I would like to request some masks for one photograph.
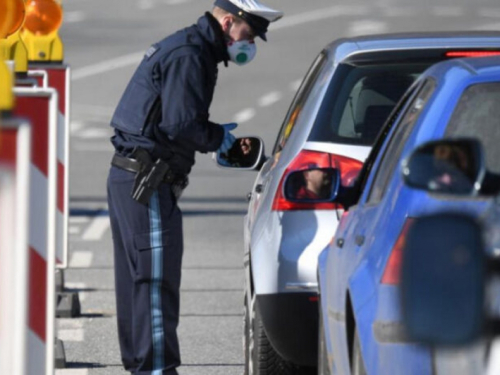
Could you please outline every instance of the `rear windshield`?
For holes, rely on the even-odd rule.
[[[480,140],[484,148],[486,156],[486,165],[489,170],[496,173],[500,173],[500,128],[499,124],[500,114],[500,83],[483,83],[473,85],[467,88],[464,92],[451,118],[448,126],[445,135],[449,137],[472,137]]]
[[[328,88],[308,140],[313,141],[339,143],[353,145],[372,145],[379,131],[395,105],[409,87],[431,63],[399,64],[391,64],[354,66],[347,64],[340,64],[335,73]]]

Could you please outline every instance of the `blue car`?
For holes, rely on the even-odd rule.
[[[345,211],[330,245],[319,255],[318,278],[320,297],[320,331],[319,374],[387,375],[476,374],[485,358],[481,351],[464,348],[455,358],[453,354],[444,354],[410,342],[405,336],[399,300],[400,266],[405,237],[413,218],[442,211],[460,211],[478,218],[492,201],[483,194],[458,196],[449,194],[442,186],[457,183],[450,175],[431,185],[427,191],[411,188],[403,182],[403,169],[411,153],[424,143],[445,138],[452,139],[474,137],[481,141],[486,156],[486,168],[495,173],[500,173],[500,69],[500,57],[454,59],[437,64],[425,71],[407,92],[390,115],[358,177],[357,182],[352,188],[337,187],[337,200],[344,201]],[[460,156],[447,149],[440,149],[434,157],[443,159],[452,158],[460,165]]]

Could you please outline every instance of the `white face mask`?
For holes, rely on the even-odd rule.
[[[230,58],[230,60],[239,65],[244,65],[248,63],[253,60],[256,54],[256,46],[254,42],[246,40],[240,41],[234,41],[228,42],[228,47],[227,47]]]

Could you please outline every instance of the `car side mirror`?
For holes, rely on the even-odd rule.
[[[470,343],[481,336],[485,323],[485,308],[486,256],[482,238],[482,229],[475,219],[462,214],[444,213],[415,219],[409,229],[403,251],[401,274],[401,298],[403,318],[409,339],[426,344],[445,346],[458,346]]]
[[[314,203],[331,202],[335,200],[338,194],[340,181],[340,174],[338,169],[334,168],[321,168],[313,167],[311,168],[292,172],[286,177],[284,185],[284,193],[285,199],[293,202],[308,203]]]
[[[406,184],[411,187],[431,192],[461,195],[477,195],[486,173],[484,155],[481,144],[477,139],[465,139],[442,140],[425,143],[417,148],[403,163],[402,168],[403,177]]]
[[[233,168],[241,170],[256,170],[262,165],[265,158],[264,153],[264,142],[258,137],[240,137],[242,138],[237,138],[230,150],[226,153],[216,152],[216,161],[219,166],[227,168]]]

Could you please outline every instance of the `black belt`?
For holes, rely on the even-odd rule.
[[[114,154],[111,163],[112,165],[124,170],[134,173],[137,173],[141,171],[141,163],[134,159],[125,157],[118,154]],[[185,184],[187,180],[187,176],[184,175],[168,173],[164,178],[163,181],[167,183],[174,184],[181,184],[181,185]]]

